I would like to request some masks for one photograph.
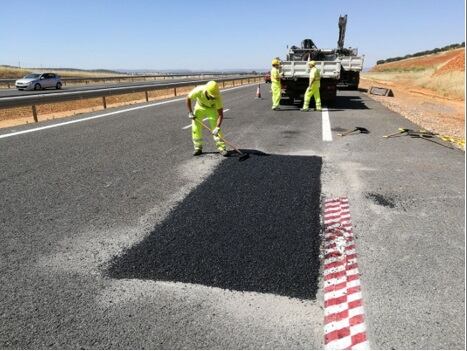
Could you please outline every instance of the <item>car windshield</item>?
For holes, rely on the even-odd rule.
[[[35,78],[39,78],[40,76],[40,74],[30,74],[26,76],[25,75],[24,79]]]

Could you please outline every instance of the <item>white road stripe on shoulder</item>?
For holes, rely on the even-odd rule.
[[[322,135],[323,141],[332,141],[331,125],[330,123],[329,112],[327,108],[323,108],[322,111]]]
[[[185,126],[181,129],[184,130],[189,129],[192,125],[190,124]],[[223,111],[224,113],[230,110],[231,109],[224,109]],[[203,121],[207,121],[207,118],[206,118],[204,119],[203,120]]]
[[[28,129],[24,130],[0,135],[0,139],[34,132],[49,129],[82,122],[105,117],[113,115],[121,114],[127,112],[143,109],[166,104],[185,100],[185,97],[170,100],[147,104],[139,106],[111,112],[92,116],[86,117],[65,122],[58,123],[40,127]],[[221,90],[223,92],[242,88],[251,86],[255,86],[259,83],[252,83],[244,85]]]

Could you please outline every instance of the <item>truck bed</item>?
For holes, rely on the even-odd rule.
[[[307,61],[282,61],[282,65],[283,79],[305,78],[309,78],[310,69]],[[341,63],[338,61],[316,61],[316,67],[320,70],[321,78],[327,79],[339,79],[341,70]]]
[[[345,56],[340,58],[341,65],[343,70],[348,71],[358,72],[362,71],[364,58],[359,56]]]

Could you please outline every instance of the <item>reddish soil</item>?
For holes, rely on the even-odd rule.
[[[375,72],[392,71],[390,70],[418,69],[435,68],[453,59],[456,59],[456,62],[462,62],[462,66],[464,67],[465,49],[461,48],[462,49],[457,49],[435,54],[407,59],[389,63],[378,65],[372,68],[371,71]]]
[[[435,72],[433,76],[438,76],[443,74],[446,73],[454,71],[465,71],[465,52],[466,51],[462,50],[455,56],[446,63],[446,64],[442,66]]]

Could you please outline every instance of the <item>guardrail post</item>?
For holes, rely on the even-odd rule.
[[[8,89],[10,89],[10,83],[7,83]]]
[[[175,98],[177,96],[177,92],[175,87],[173,90]]]
[[[103,95],[102,100],[104,109],[108,108],[107,107],[105,95],[104,97]]]
[[[223,88],[225,88],[225,81],[223,81],[222,84]]]
[[[37,124],[38,120],[36,106],[34,105],[32,105],[32,111],[34,120]]]
[[[145,91],[145,94],[146,102],[149,102],[148,91]]]

